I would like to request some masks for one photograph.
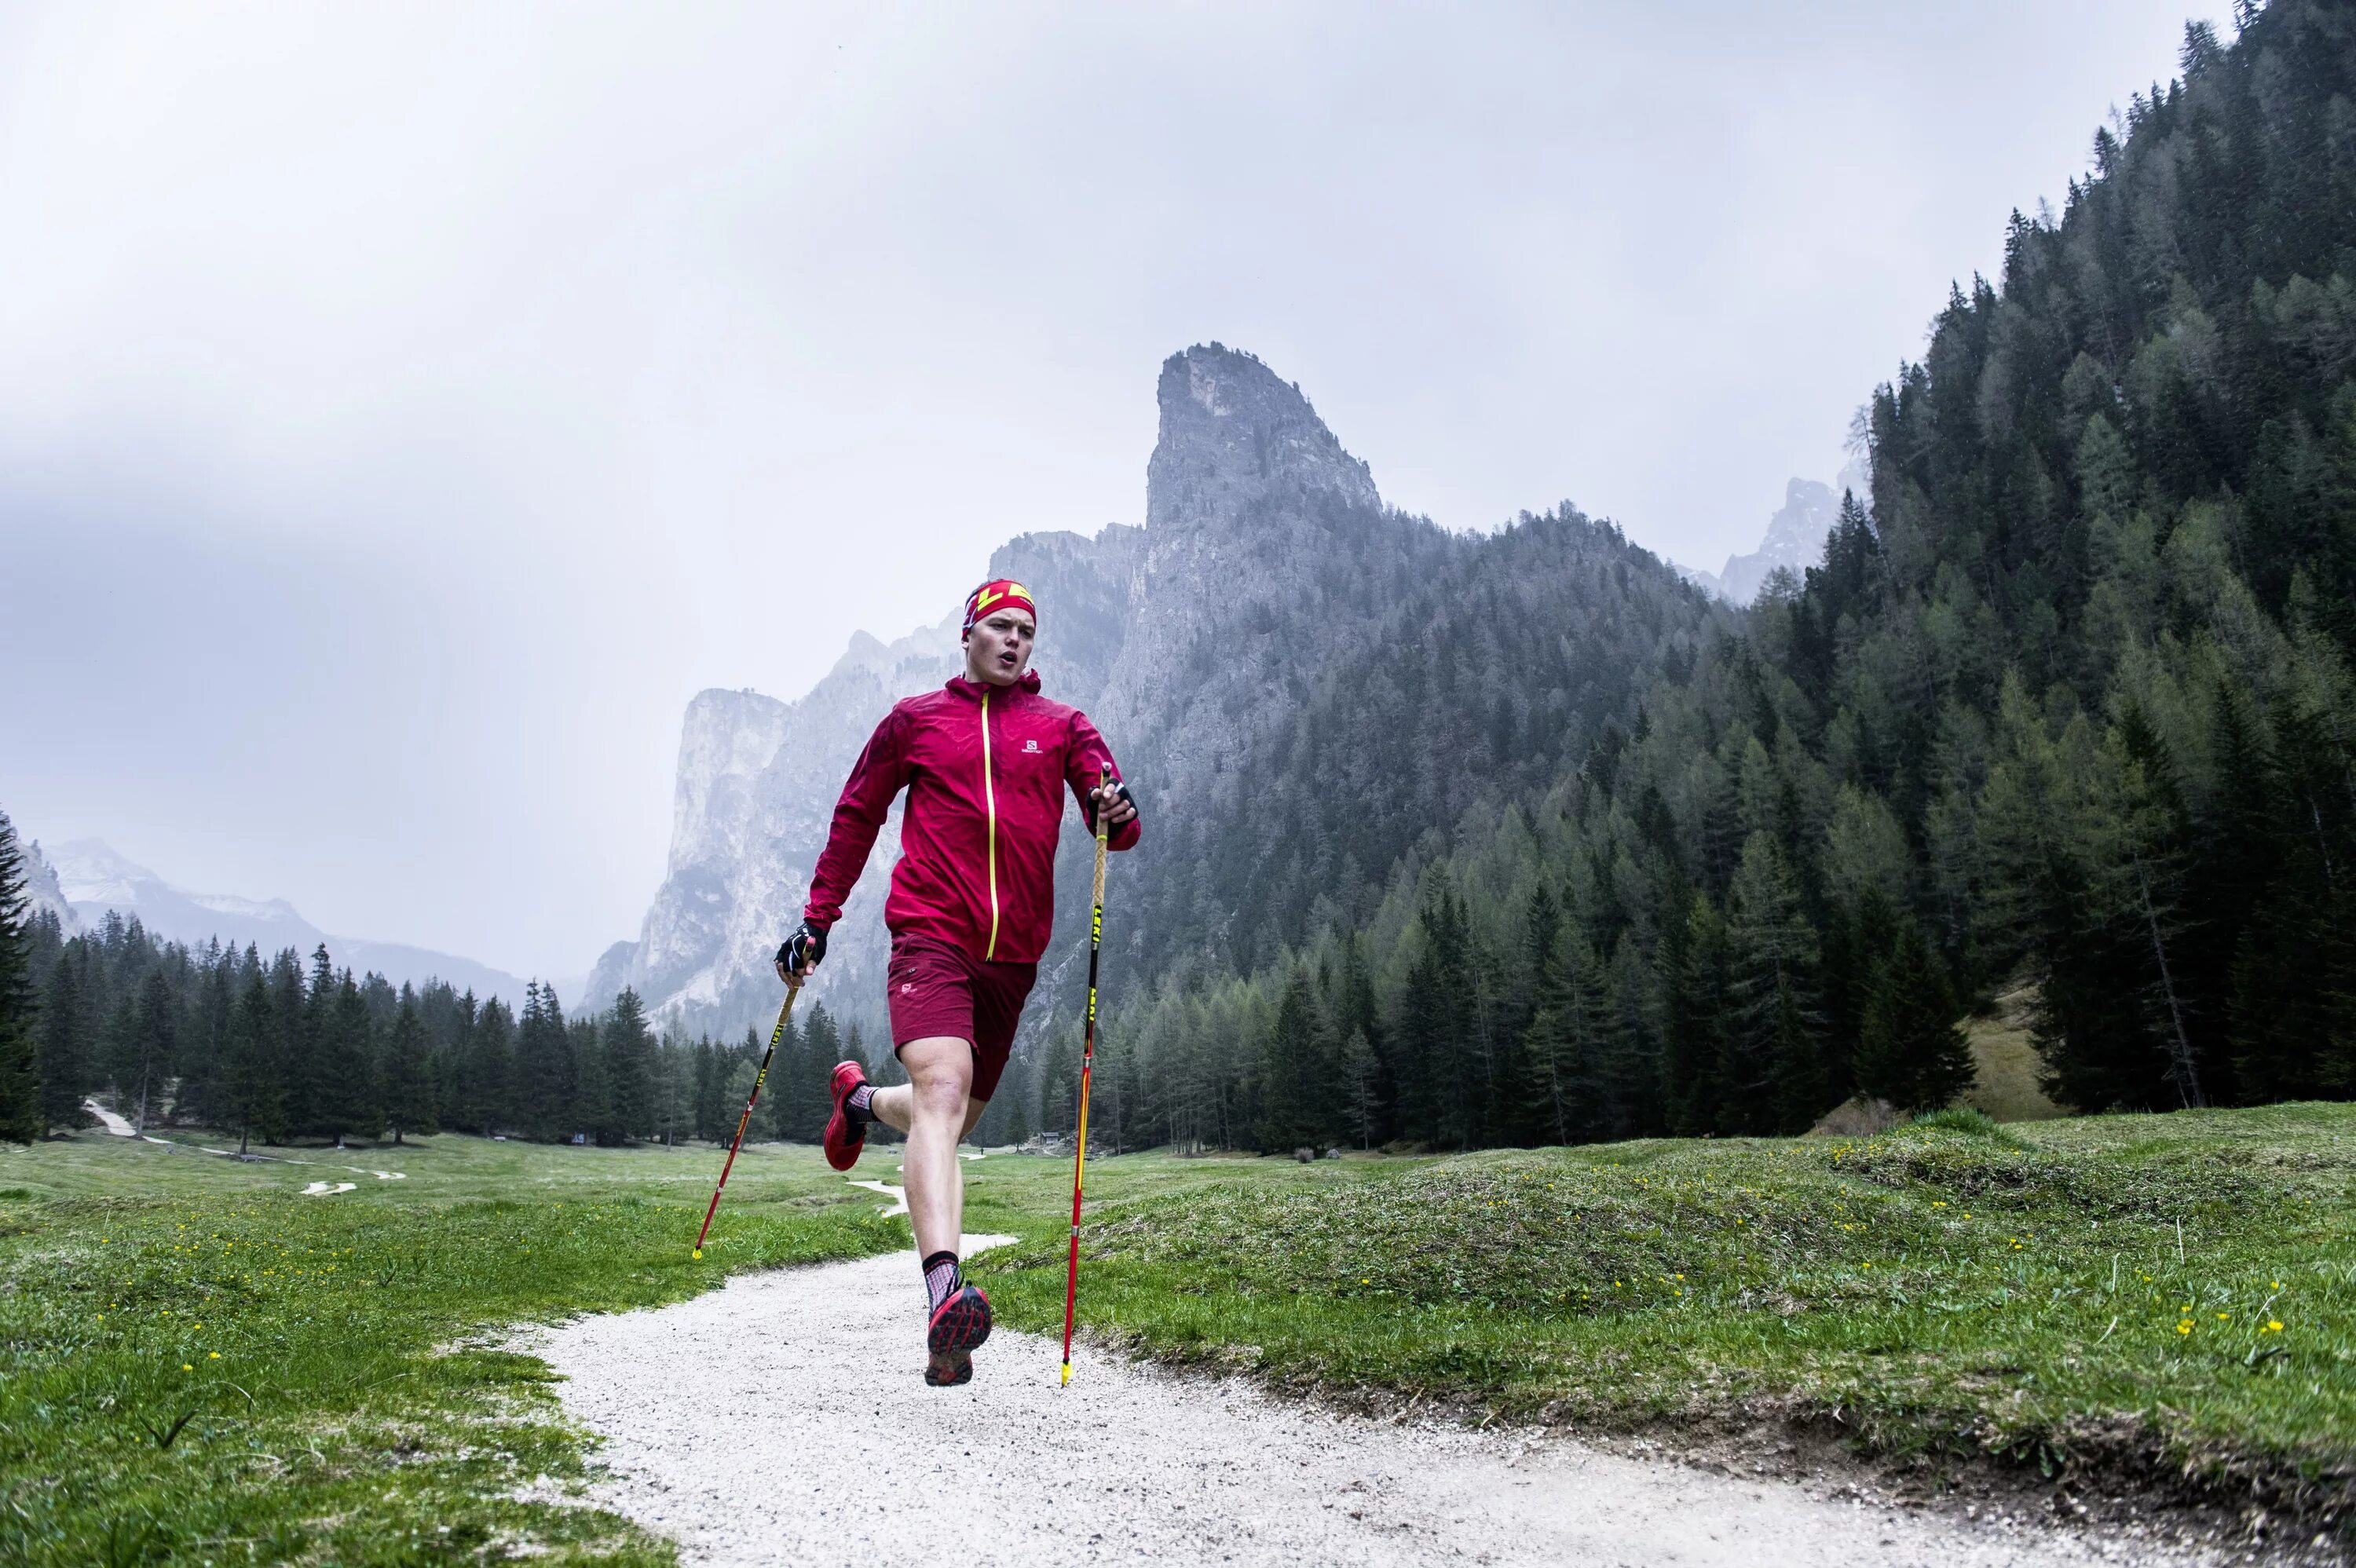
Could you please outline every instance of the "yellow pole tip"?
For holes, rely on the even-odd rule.
[[[1062,1365],[1060,1387],[1068,1385],[1071,1374],[1071,1365],[1066,1362]]]
[[[701,1260],[703,1255],[702,1249],[699,1248],[693,1250],[692,1255],[694,1259]]]

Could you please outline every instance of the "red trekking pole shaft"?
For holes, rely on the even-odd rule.
[[[790,986],[745,1105],[693,1250],[693,1256],[699,1259],[727,1180],[776,1050],[782,1039],[800,987]]]
[[[1088,976],[1082,1071],[1078,1094],[1076,1159],[1067,1273],[1067,1297],[1060,1386],[1067,1384],[1071,1374],[1071,1347],[1076,1316],[1079,1236],[1094,1040],[1097,1020],[1098,957],[1100,949],[1110,805],[1100,792],[1111,784],[1111,769],[1102,768],[1097,818]]]

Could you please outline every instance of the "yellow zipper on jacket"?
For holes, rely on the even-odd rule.
[[[993,960],[1000,923],[1000,911],[996,878],[994,785],[992,777],[991,740],[988,720],[990,694],[986,689],[981,696],[980,709],[982,755],[985,790],[988,880],[991,918],[984,961]]]

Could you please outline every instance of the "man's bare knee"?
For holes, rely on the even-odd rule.
[[[959,1125],[966,1109],[966,1089],[963,1083],[953,1081],[933,1081],[911,1085],[912,1113],[915,1120]]]

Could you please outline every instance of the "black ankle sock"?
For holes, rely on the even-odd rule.
[[[874,1085],[863,1083],[844,1099],[845,1115],[853,1125],[863,1125],[876,1121],[871,1104],[874,1090]]]
[[[928,1296],[928,1312],[937,1310],[963,1286],[958,1253],[941,1250],[923,1259],[922,1267]]]

